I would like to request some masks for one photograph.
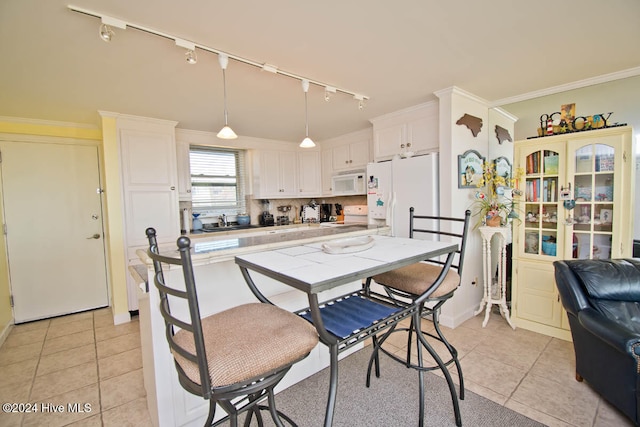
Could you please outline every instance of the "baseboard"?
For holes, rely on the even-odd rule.
[[[114,315],[114,325],[116,325],[130,322],[131,320],[131,316],[129,312],[124,312],[126,313],[122,313]]]
[[[454,329],[455,328],[474,316],[475,307],[469,307],[461,312],[456,312],[455,315],[446,315],[440,312],[439,321],[440,325],[450,328]]]
[[[0,346],[2,346],[12,329],[14,325],[11,321],[10,323],[7,324],[0,334]]]

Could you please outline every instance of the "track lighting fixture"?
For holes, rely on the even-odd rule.
[[[302,87],[304,92],[305,102],[305,137],[299,146],[302,148],[310,148],[315,147],[315,143],[309,138],[308,125],[308,115],[307,98],[307,94],[309,87],[309,81],[303,78],[302,82]]]
[[[221,53],[218,56],[219,63],[222,69],[223,75],[224,104],[224,116],[225,124],[223,128],[221,129],[217,135],[218,138],[225,139],[235,139],[238,137],[235,133],[228,125],[227,97],[226,90],[226,69],[228,65],[228,55]]]
[[[106,42],[110,42],[115,34],[112,28],[113,27],[122,29],[126,29],[126,23],[121,20],[107,16],[101,16],[101,24],[99,30],[99,34],[101,39]]]
[[[197,64],[197,55],[195,51],[195,44],[191,42],[184,40],[176,38],[175,42],[177,46],[182,47],[186,49],[185,57],[186,61],[190,64]]]
[[[110,42],[112,38],[115,34],[114,32],[109,25],[105,24],[101,24],[99,31],[100,36],[102,40],[106,42]]]
[[[354,95],[354,100],[355,98],[358,102],[358,107],[360,110],[364,109],[365,105],[365,98],[363,95],[355,94]]]
[[[326,86],[325,89],[325,93],[324,98],[326,102],[329,102],[331,98],[332,95],[336,93],[336,88],[331,86]]]

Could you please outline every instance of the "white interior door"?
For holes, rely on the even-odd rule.
[[[48,143],[14,142],[0,142],[2,183],[2,192],[4,203],[11,289],[14,300],[14,318],[17,323],[80,311],[108,305],[101,199],[97,146]]]

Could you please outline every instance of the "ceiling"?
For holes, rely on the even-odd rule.
[[[435,99],[434,92],[454,85],[496,105],[553,87],[609,74],[640,71],[640,3],[636,0],[601,0],[516,2],[509,0],[464,1],[406,0],[394,2],[381,0],[270,1],[154,0],[0,0],[0,115],[98,125],[100,110],[179,121],[179,128],[217,132],[224,124],[222,74],[216,55],[198,48],[198,64],[187,64],[183,50],[171,40],[130,28],[118,30],[110,44],[98,38],[99,19],[68,10],[68,3],[254,61],[271,64],[287,72],[370,97],[362,111],[351,95],[336,94],[326,103],[323,87],[311,85],[308,95],[309,135],[317,141],[368,127],[371,118]],[[231,60],[226,73],[230,125],[240,135],[296,142],[304,137],[304,95],[300,81]]]

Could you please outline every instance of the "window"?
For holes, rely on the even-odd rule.
[[[244,150],[238,150],[197,146],[190,146],[190,166],[192,193],[192,206],[195,211],[209,210],[218,213],[226,213],[237,214],[246,210],[245,193],[245,175],[244,160],[245,154]]]

